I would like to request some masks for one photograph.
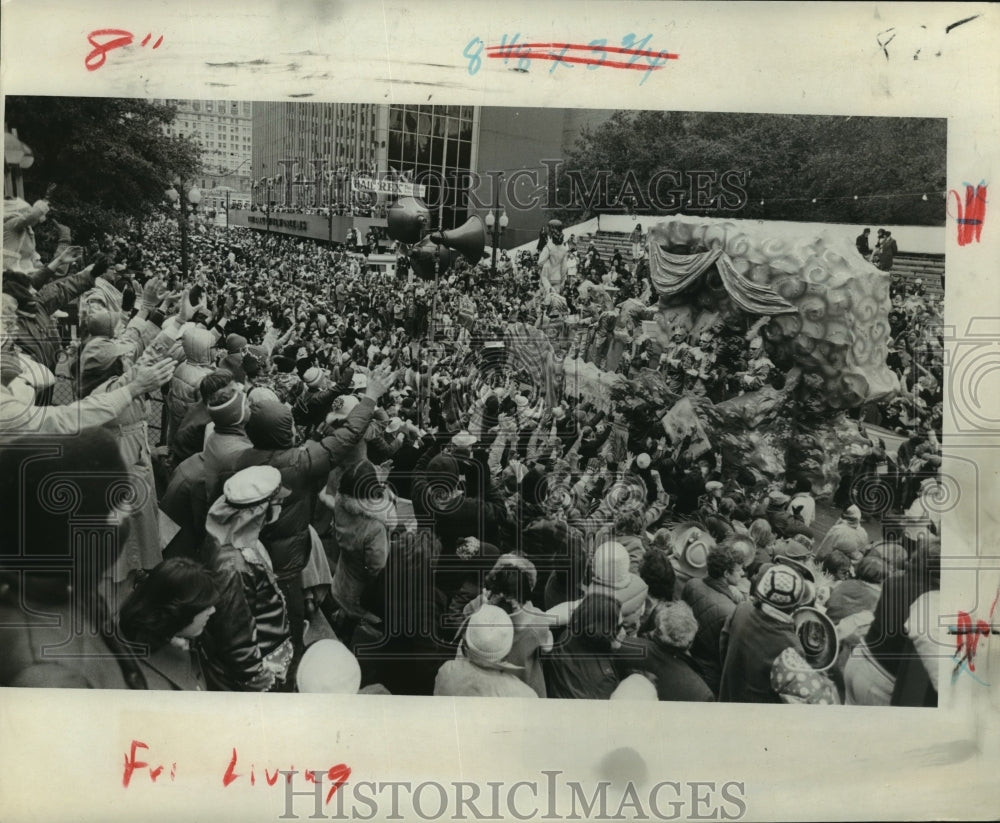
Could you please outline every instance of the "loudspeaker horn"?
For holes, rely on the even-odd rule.
[[[486,231],[482,218],[477,215],[469,218],[465,224],[453,230],[439,232],[431,236],[432,241],[459,252],[473,265],[477,264],[482,257],[486,242]]]
[[[429,234],[410,249],[409,258],[410,264],[414,274],[419,278],[425,280],[433,280],[437,274],[443,274],[449,270],[459,256],[459,252],[448,248],[443,245],[435,243]]]
[[[416,197],[406,196],[398,199],[387,211],[387,234],[393,240],[408,244],[418,243],[430,225],[430,213],[426,205]]]

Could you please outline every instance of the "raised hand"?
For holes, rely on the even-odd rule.
[[[173,375],[176,364],[173,359],[167,358],[154,364],[144,365],[138,365],[135,369],[130,386],[133,388],[135,397],[155,390],[169,381]]]

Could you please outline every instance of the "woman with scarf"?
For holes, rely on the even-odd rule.
[[[221,595],[204,633],[205,673],[210,689],[221,691],[268,691],[285,682],[290,674],[293,647],[287,612],[271,559],[260,539],[261,530],[280,516],[283,500],[290,492],[281,485],[281,473],[273,466],[256,466],[237,472],[225,482],[222,495],[209,510],[206,526],[208,565],[215,577]]]

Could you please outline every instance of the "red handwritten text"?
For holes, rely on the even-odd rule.
[[[329,803],[338,789],[346,783],[352,771],[346,764],[341,763],[330,767],[325,774],[325,779],[331,782],[331,786],[326,796],[325,802]],[[228,786],[245,775],[236,772],[238,757],[238,751],[234,748],[228,765],[222,780],[224,786]],[[267,785],[274,786],[282,770],[275,770],[273,776],[266,767],[264,772]],[[307,781],[316,783],[316,774],[323,775],[322,770],[306,770],[304,774]],[[250,786],[256,785],[255,766],[251,762],[249,776]],[[290,784],[295,773],[294,765],[285,772],[286,782]]]
[[[142,761],[136,759],[138,749],[149,749],[148,745],[143,742],[136,740],[132,740],[129,753],[125,755],[125,762],[123,776],[123,787],[129,787],[132,777],[136,770],[143,768],[148,769],[151,780],[155,783],[157,779],[163,771],[164,767],[162,764],[152,769],[149,763]],[[170,777],[171,781],[175,780],[177,763],[173,763],[170,772]]]
[[[144,742],[132,739],[129,752],[124,755],[124,769],[122,783],[124,787],[129,787],[137,770],[146,769],[153,784],[164,773],[165,765],[152,766],[149,762],[137,760],[140,750],[149,750],[149,746]],[[304,770],[304,780],[314,783],[328,781],[330,785],[326,795],[325,803],[330,803],[337,791],[345,785],[352,773],[352,769],[344,763],[339,763],[326,770]],[[222,783],[225,788],[248,776],[251,787],[257,785],[255,766],[252,762],[248,771],[238,769],[238,752],[234,746],[227,766],[222,776]],[[291,784],[294,776],[298,773],[293,765],[286,770],[264,768],[264,782],[269,786],[277,785],[280,775],[284,774],[286,783]],[[176,779],[177,763],[171,765],[168,773],[171,781]]]
[[[92,47],[92,51],[88,53],[85,59],[85,65],[88,71],[94,71],[102,67],[106,63],[108,53],[113,50],[131,45],[134,41],[134,37],[131,32],[119,29],[99,29],[91,32],[86,38]],[[150,41],[153,35],[148,33],[140,44],[144,48]],[[152,45],[152,49],[157,49],[163,41],[162,34]]]
[[[949,192],[949,197],[954,196],[957,203],[958,212],[956,217],[958,245],[964,246],[973,242],[980,242],[983,227],[985,220],[987,189],[986,183],[983,181],[978,185],[965,184],[965,196],[964,201],[958,192],[953,189]]]
[[[958,612],[957,626],[951,628],[949,632],[956,635],[956,650],[952,658],[957,661],[953,674],[953,681],[965,667],[975,679],[975,659],[981,637],[988,637],[992,634],[1000,634],[1000,630],[994,628],[993,619],[1000,597],[999,587],[989,610],[988,620],[978,619],[974,625],[970,615],[962,610]]]
[[[659,70],[664,68],[660,61],[679,59],[679,55],[663,51],[659,52],[602,45],[593,45],[558,43],[527,43],[518,44],[486,46],[487,57],[508,60],[515,57],[522,60],[536,59],[610,68],[644,71]],[[607,54],[621,55],[633,58],[627,62],[607,59]],[[653,63],[640,63],[635,60],[640,57],[651,58]],[[567,55],[571,51],[585,52],[587,56]]]

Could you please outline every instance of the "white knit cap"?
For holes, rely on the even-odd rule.
[[[596,547],[593,558],[593,580],[598,583],[616,589],[625,588],[629,582],[629,575],[630,559],[627,551],[620,543],[613,541],[608,541]]]
[[[497,606],[484,605],[470,617],[465,634],[465,647],[469,659],[476,664],[495,667],[510,653],[513,644],[514,634],[513,625],[507,613]]]
[[[304,693],[357,694],[361,684],[361,670],[357,659],[340,641],[333,639],[321,639],[308,647],[304,653],[298,668],[296,679],[298,691]]]
[[[658,701],[658,696],[656,687],[647,677],[639,673],[634,673],[623,679],[610,696],[610,700]]]

